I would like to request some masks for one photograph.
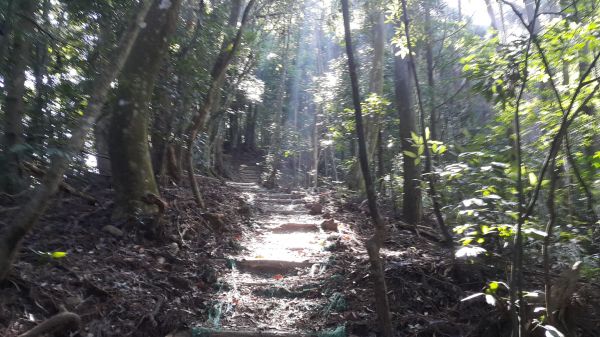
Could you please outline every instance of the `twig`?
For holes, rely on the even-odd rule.
[[[97,199],[92,196],[83,192],[79,191],[69,184],[63,181],[59,184],[59,188],[69,193],[80,197],[92,203],[97,203]],[[47,174],[47,170],[40,168],[34,164],[30,162],[24,161],[23,164],[24,168],[31,172],[35,176],[39,178],[44,178]]]
[[[512,4],[504,0],[502,1],[508,4],[513,10],[522,23],[527,29],[530,36],[527,41],[523,71],[523,80],[516,101],[515,111],[514,112],[516,165],[517,177],[516,181],[518,197],[518,214],[517,229],[514,241],[514,249],[511,263],[510,288],[510,310],[512,321],[512,334],[514,337],[523,336],[525,321],[525,314],[524,310],[517,310],[517,297],[519,303],[523,306],[523,280],[522,267],[523,263],[522,254],[522,246],[523,242],[522,227],[524,220],[523,214],[525,201],[522,180],[522,172],[521,168],[522,164],[521,149],[520,121],[519,117],[520,105],[528,80],[528,69],[531,46],[534,35],[535,22],[539,8],[539,1],[536,1],[536,5],[533,18],[530,25],[526,24],[522,15]]]
[[[593,208],[594,201],[593,196],[589,188],[585,182],[577,166],[577,164],[573,156],[570,145],[568,134],[565,134],[565,147],[567,159],[570,163],[574,173],[586,196],[588,212],[592,219],[591,219],[594,224],[597,220],[597,216]]]
[[[134,330],[134,332],[139,328],[146,319],[148,319],[151,323],[154,328],[158,326],[158,323],[157,323],[155,318],[158,313],[166,300],[164,296],[161,296],[157,301],[155,306],[151,313],[148,314],[142,317],[137,324]]]

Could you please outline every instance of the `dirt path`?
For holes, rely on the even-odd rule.
[[[238,241],[243,248],[239,254],[226,257],[230,269],[221,276],[223,286],[218,291],[205,327],[196,329],[197,336],[345,336],[343,327],[324,329],[328,316],[345,305],[343,294],[337,289],[332,289],[328,269],[332,255],[326,248],[329,236],[338,235],[322,229],[320,225],[324,220],[321,215],[310,215],[306,204],[316,201],[314,196],[305,194],[272,192],[262,188],[253,181],[258,181],[259,169],[241,167],[242,182],[228,182],[230,186],[238,188],[248,201],[262,210],[253,220],[253,230],[246,233]]]

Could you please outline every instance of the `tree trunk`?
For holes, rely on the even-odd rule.
[[[383,97],[384,71],[385,39],[385,17],[382,9],[378,2],[368,3],[370,20],[373,27],[372,35],[373,37],[371,43],[373,50],[369,83],[369,94],[375,94],[380,97]],[[381,128],[379,116],[375,115],[366,115],[365,132],[367,147],[368,160],[371,164],[374,160],[377,149],[377,140],[378,134]],[[360,166],[358,163],[351,168],[349,186],[351,189],[355,189],[361,191],[365,190],[365,183],[360,170]]]
[[[312,177],[312,187],[316,189],[318,188],[319,166],[319,156],[320,150],[319,137],[320,133],[319,126],[319,114],[322,112],[320,107],[317,109],[313,108],[314,112],[312,127],[311,139],[312,147],[312,167],[310,176]]]
[[[49,60],[47,41],[42,39],[41,41],[36,41],[33,51],[32,73],[35,79],[35,96],[32,103],[31,118],[27,132],[27,143],[40,151],[44,148],[45,144],[44,140],[47,134],[47,129],[49,123],[45,115],[49,89],[52,84],[43,82],[46,79],[50,80],[47,69]],[[51,5],[49,0],[44,0],[42,6],[42,25],[49,28],[50,24],[48,17]]]
[[[6,170],[2,189],[10,194],[15,194],[25,189],[25,180],[20,165],[24,150],[25,139],[23,134],[24,130],[23,120],[25,107],[24,97],[25,93],[25,70],[30,61],[30,52],[34,29],[32,22],[23,17],[33,18],[37,6],[34,0],[21,0],[17,5],[16,10],[19,15],[14,25],[10,51],[5,77],[6,95],[4,106],[5,120],[5,132],[4,147],[6,155],[5,160]]]
[[[432,165],[432,157],[427,142],[425,125],[424,108],[418,78],[411,40],[408,15],[407,10],[407,0],[402,0],[402,20],[404,24],[404,31],[407,42],[408,56],[410,61],[409,65],[413,76],[418,101],[421,136],[424,158],[425,156],[425,174],[427,178],[428,186],[428,193],[431,199],[434,212],[438,226],[443,237],[444,243],[450,246],[452,245],[452,236],[444,220],[439,203],[434,180]],[[416,155],[418,159],[418,153]]]
[[[247,150],[252,151],[256,149],[256,125],[257,115],[258,111],[257,104],[252,104],[249,108],[248,114],[246,120],[245,128],[244,133],[244,148]]]
[[[175,108],[173,104],[173,98],[169,89],[169,80],[172,76],[169,65],[164,65],[161,70],[159,77],[159,84],[155,86],[154,95],[155,100],[153,103],[154,108],[153,110],[151,134],[151,153],[153,169],[160,181],[164,181],[167,175],[167,150],[171,137],[172,128],[174,120],[173,112]]]
[[[224,119],[220,119],[215,126],[216,130],[215,138],[212,145],[213,147],[213,169],[219,176],[227,178],[230,177],[225,167],[223,149],[225,128],[224,123]]]
[[[439,140],[441,132],[439,128],[440,120],[436,107],[435,100],[435,81],[434,74],[433,51],[433,41],[434,39],[430,12],[432,9],[428,1],[425,1],[425,28],[426,32],[425,45],[425,54],[427,69],[428,99],[430,114],[430,136],[432,140]]]
[[[111,164],[109,156],[109,150],[108,143],[109,135],[108,135],[110,123],[110,119],[108,116],[108,112],[99,117],[94,126],[93,133],[94,131],[94,142],[96,153],[97,168],[100,175],[107,177],[111,177],[112,175]]]
[[[263,185],[267,188],[273,188],[277,185],[276,180],[278,171],[281,164],[281,145],[283,140],[282,136],[284,105],[286,90],[285,86],[287,77],[287,72],[289,60],[290,32],[289,34],[289,26],[283,36],[283,38],[285,47],[284,48],[282,62],[282,68],[277,91],[277,99],[274,110],[274,122],[273,120],[274,130],[271,139],[269,158],[271,162],[267,178]]]
[[[230,123],[229,134],[230,144],[231,150],[235,150],[239,147],[240,143],[240,125],[239,127],[240,116],[237,110],[237,106],[236,109],[229,117],[230,117]]]
[[[490,19],[491,25],[495,32],[496,35],[498,31],[499,31],[496,17],[493,6],[491,2],[491,0],[484,0],[486,5],[487,12]]]
[[[103,64],[97,68],[97,77],[92,83],[88,91],[89,97],[86,111],[76,127],[72,131],[72,135],[60,154],[56,154],[51,157],[50,167],[41,184],[36,187],[30,199],[19,211],[19,216],[12,220],[10,224],[4,228],[0,237],[0,280],[4,279],[8,274],[12,262],[20,246],[21,241],[37,222],[47,207],[51,198],[57,190],[72,159],[83,147],[87,135],[101,111],[103,105],[110,90],[110,85],[122,68],[130,52],[138,34],[141,25],[150,7],[151,2],[147,1],[142,6],[131,25],[124,33],[117,47],[110,52],[103,52],[102,60],[109,60],[113,62]]]
[[[148,141],[149,106],[153,90],[162,62],[168,51],[170,37],[176,29],[181,0],[172,0],[165,5],[164,0],[155,0],[147,18],[147,26],[140,34],[126,63],[118,82],[109,133],[109,150],[111,161],[113,182],[116,194],[116,208],[113,216],[117,218],[125,218],[151,214],[156,212],[156,206],[145,203],[142,199],[148,194],[159,195],[152,165]]]
[[[373,277],[375,297],[375,303],[380,325],[381,332],[384,337],[393,337],[393,331],[387,295],[387,289],[382,259],[378,253],[385,237],[385,226],[378,209],[375,191],[370,171],[361,108],[361,101],[358,84],[358,78],[354,59],[350,28],[350,18],[348,0],[342,0],[342,9],[344,22],[344,26],[346,49],[348,60],[348,66],[352,88],[352,95],[355,114],[356,129],[358,141],[359,155],[359,160],[365,184],[369,209],[375,229],[375,235],[367,241],[367,248]]]
[[[405,221],[416,226],[422,221],[422,204],[420,182],[420,171],[419,166],[416,162],[414,157],[406,153],[418,153],[410,141],[412,133],[417,133],[416,118],[412,109],[413,105],[412,98],[412,82],[410,74],[408,56],[396,55],[394,61],[394,76],[396,104],[400,121],[399,131],[400,129],[401,148],[403,152],[403,196],[402,213]]]

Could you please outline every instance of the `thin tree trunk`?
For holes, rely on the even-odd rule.
[[[169,89],[169,79],[173,76],[169,65],[165,64],[160,71],[159,78],[159,83],[155,86],[153,94],[154,99],[153,106],[152,125],[150,134],[152,147],[151,150],[152,165],[156,176],[159,177],[159,181],[164,181],[167,173],[167,167],[166,162],[167,156],[166,152],[170,141],[174,118],[175,107],[173,104],[173,98]]]
[[[285,47],[283,52],[282,67],[280,78],[277,91],[277,98],[274,110],[274,122],[273,120],[274,130],[271,139],[269,159],[271,161],[268,175],[266,180],[263,185],[268,188],[273,188],[277,186],[276,180],[278,171],[281,164],[281,157],[282,131],[283,125],[282,118],[285,97],[286,93],[286,86],[287,72],[289,60],[290,35],[289,31],[289,27],[287,27],[283,37]]]
[[[249,109],[249,112],[246,121],[244,133],[244,145],[245,149],[252,151],[256,150],[256,119],[258,111],[257,104],[252,104]]]
[[[417,129],[415,115],[412,109],[413,105],[412,100],[412,80],[410,74],[409,60],[407,56],[398,55],[394,57],[394,76],[396,104],[400,121],[399,129],[400,133],[401,147],[403,154],[403,194],[402,213],[405,221],[416,226],[422,221],[422,201],[420,184],[421,182],[419,166],[414,157],[407,153],[418,153],[411,141],[411,133],[417,133]]]
[[[572,169],[574,174],[582,189],[586,197],[587,215],[587,219],[589,223],[594,224],[598,221],[598,217],[594,210],[594,198],[592,193],[589,187],[584,180],[578,167],[574,157],[572,153],[569,139],[568,134],[565,134],[565,143],[566,157]]]
[[[365,184],[369,209],[375,229],[375,235],[368,240],[367,247],[373,277],[375,297],[375,303],[380,325],[381,332],[384,337],[393,337],[393,331],[387,295],[387,289],[382,259],[379,254],[379,251],[386,234],[385,226],[378,209],[375,191],[370,173],[366,142],[363,123],[361,107],[361,100],[359,90],[350,29],[350,17],[348,0],[342,0],[342,8],[344,23],[346,50],[348,61],[348,66],[352,88],[352,94],[359,152],[359,159]]]
[[[439,124],[440,118],[438,115],[435,102],[435,80],[434,75],[433,52],[433,32],[430,12],[432,9],[427,0],[426,2],[425,11],[425,28],[426,32],[425,49],[425,54],[427,69],[428,99],[430,114],[430,135],[432,140],[440,140],[440,135]]]
[[[194,175],[193,150],[194,143],[199,133],[204,127],[206,122],[210,116],[214,101],[219,99],[221,85],[227,69],[241,42],[242,36],[248,21],[250,12],[256,0],[250,0],[247,5],[242,16],[241,22],[236,34],[231,43],[224,44],[213,66],[211,73],[211,81],[206,98],[198,112],[193,118],[192,122],[186,130],[185,151],[186,163],[188,170],[188,176],[196,203],[199,207],[204,208],[204,202]]]
[[[556,162],[554,158],[550,165],[550,183],[549,192],[546,204],[548,209],[548,213],[549,219],[546,225],[546,235],[544,239],[542,252],[544,264],[544,272],[546,313],[548,320],[548,324],[554,326],[554,314],[553,301],[551,297],[552,289],[552,281],[550,275],[550,244],[552,239],[554,227],[556,223],[555,194],[558,173],[555,166]]]
[[[16,11],[18,16],[14,25],[7,71],[5,77],[6,95],[4,104],[5,124],[4,146],[6,155],[6,166],[5,180],[2,189],[11,194],[15,194],[25,189],[25,179],[20,165],[24,151],[24,143],[25,145],[23,120],[25,108],[24,96],[25,92],[25,70],[30,61],[31,43],[34,31],[32,22],[25,18],[32,18],[37,6],[34,0],[22,0],[17,4]]]
[[[108,141],[109,137],[108,132],[110,124],[110,119],[107,112],[101,114],[94,125],[93,130],[94,138],[94,142],[96,153],[97,168],[100,175],[107,177],[111,177],[112,173],[110,160],[109,153]]]
[[[68,168],[73,157],[82,149],[87,135],[99,114],[110,90],[110,85],[123,67],[140,30],[141,25],[150,7],[151,1],[146,1],[142,5],[129,27],[124,33],[117,47],[110,52],[103,53],[102,60],[108,60],[112,62],[102,64],[96,68],[97,78],[90,84],[88,104],[85,112],[79,123],[72,131],[72,135],[61,152],[52,156],[49,168],[41,184],[37,186],[28,202],[20,208],[19,214],[2,232],[0,236],[0,280],[4,279],[8,273],[13,260],[25,235],[32,229],[46,209],[63,178],[65,172]]]
[[[44,83],[45,78],[49,80],[47,68],[49,60],[48,51],[48,43],[44,40],[36,41],[33,51],[35,55],[32,64],[32,70],[35,80],[35,97],[33,100],[33,106],[31,114],[31,120],[27,132],[28,136],[27,142],[35,148],[43,148],[45,144],[44,139],[47,134],[46,130],[49,123],[46,118],[45,113],[45,108],[48,101],[48,94],[51,83]],[[50,26],[48,15],[49,15],[51,5],[49,0],[43,0],[41,15],[44,28]]]
[[[380,3],[376,1],[371,2],[367,2],[369,18],[373,27],[372,32],[373,39],[370,41],[373,51],[369,77],[369,86],[368,90],[369,94],[375,94],[379,97],[383,97],[384,73],[385,39],[385,16]],[[368,162],[373,164],[377,149],[377,138],[381,128],[379,115],[366,115],[365,134],[367,145]],[[364,190],[364,181],[360,170],[360,166],[358,163],[352,167],[348,175],[349,179],[348,184],[350,188],[360,191]]]
[[[406,0],[402,0],[403,18],[406,38],[410,63],[416,89],[419,109],[421,135],[423,143],[425,159],[425,174],[427,177],[429,195],[432,201],[434,213],[441,233],[444,241],[448,245],[452,245],[452,236],[447,226],[446,226],[438,199],[433,175],[431,154],[427,143],[425,125],[424,110],[422,101],[414,56],[411,44],[411,37],[409,31],[409,23],[407,9]]]
[[[315,190],[318,188],[319,166],[319,158],[320,146],[319,137],[320,133],[319,126],[319,115],[321,111],[320,104],[318,109],[313,108],[314,112],[312,127],[311,141],[312,145],[312,168],[311,172],[312,182],[312,186]]]
[[[383,142],[383,131],[380,129],[377,136],[377,171],[376,175],[378,183],[378,189],[380,193],[384,193],[385,191],[384,174],[385,176],[385,168],[384,151],[385,153]]]
[[[487,11],[490,19],[491,25],[495,32],[496,35],[499,30],[495,13],[491,0],[484,0],[485,2]]]
[[[0,34],[0,72],[4,73],[6,71],[5,56],[9,49],[11,41],[10,36],[12,36],[13,24],[13,20],[15,17],[14,13],[15,7],[14,0],[8,0],[3,3],[3,7],[2,9],[4,13],[3,17],[4,21],[2,34]]]

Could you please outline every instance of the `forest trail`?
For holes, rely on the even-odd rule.
[[[260,170],[256,167],[241,165],[240,170],[241,182],[228,182],[227,184],[240,190],[248,200],[260,210],[253,220],[253,230],[238,239],[243,248],[239,254],[228,257],[229,273],[220,276],[224,285],[216,293],[212,311],[209,315],[209,326],[205,327],[210,336],[338,336],[334,333],[314,331],[337,306],[343,305],[344,297],[338,289],[331,289],[324,283],[331,276],[327,271],[332,253],[326,250],[326,242],[332,231],[324,231],[320,225],[324,220],[321,215],[310,215],[311,209],[306,205],[316,201],[316,196],[298,192],[276,192],[267,190],[259,186]]]

